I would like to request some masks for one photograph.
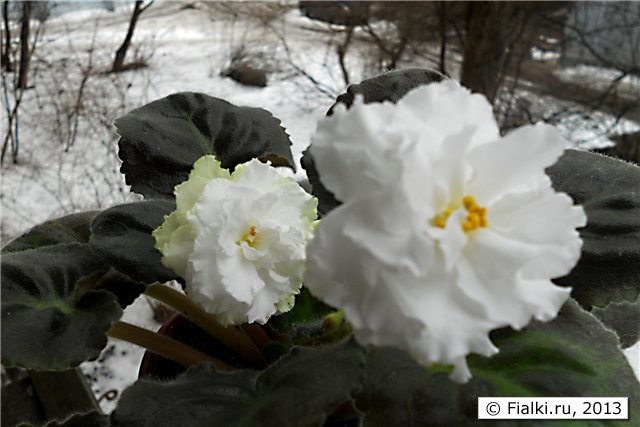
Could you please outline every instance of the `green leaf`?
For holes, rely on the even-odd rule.
[[[335,104],[331,107],[327,113],[328,116],[332,115],[335,108],[338,104],[343,103],[348,109],[352,106],[357,95],[362,95],[365,103],[382,102],[389,102],[396,103],[407,93],[413,89],[422,85],[442,81],[445,76],[438,72],[433,70],[420,68],[409,68],[405,69],[392,71],[364,80],[359,84],[353,84],[348,86],[346,93],[339,95]]]
[[[622,348],[628,348],[632,346],[640,340],[640,298],[633,302],[624,301],[619,303],[611,303],[604,308],[594,307],[592,314],[602,321],[606,327],[616,332],[620,340]]]
[[[34,227],[5,246],[2,250],[3,254],[56,245],[66,243],[88,243],[91,235],[90,226],[98,211],[73,214],[48,221]],[[93,273],[81,279],[77,284],[77,292],[85,292],[91,289],[97,290],[102,289],[112,292],[117,297],[122,309],[133,302],[137,296],[144,291],[144,284],[135,281],[104,263],[104,259],[100,259],[101,267],[97,267]]]
[[[361,83],[348,86],[346,93],[340,95],[327,113],[328,116],[332,115],[335,107],[339,104],[343,104],[349,109],[353,103],[356,95],[361,95],[365,103],[380,102],[386,101],[395,103],[411,90],[425,84],[441,81],[444,76],[433,70],[417,68],[410,68],[385,73],[362,81]],[[312,194],[319,200],[318,209],[319,215],[324,215],[341,203],[334,196],[321,182],[312,155],[308,149],[303,152],[301,165],[306,172],[309,182],[312,187]]]
[[[14,366],[44,370],[61,370],[76,366],[84,361],[97,358],[107,342],[106,333],[114,321],[121,317],[122,311],[113,294],[103,290],[78,291],[77,282],[105,267],[86,244],[70,243],[3,254],[1,275],[2,295],[2,320],[1,324],[2,362],[5,366]]]
[[[48,221],[34,227],[24,234],[12,241],[2,248],[2,253],[14,252],[65,243],[84,243],[88,242],[90,235],[89,225],[97,213],[97,211],[92,211],[69,215]]]
[[[356,408],[364,414],[363,427],[406,426],[419,426],[428,421],[434,425],[468,425],[478,418],[470,396],[466,400],[460,398],[462,387],[449,380],[447,374],[442,372],[430,372],[418,364],[405,352],[389,347],[369,347],[365,371],[366,379],[361,391],[356,394]]]
[[[123,309],[132,304],[135,299],[146,290],[146,284],[132,279],[126,275],[105,264],[105,269],[97,271],[93,274],[86,276],[77,282],[77,292],[85,292],[91,289],[96,290],[105,290],[111,292],[117,299],[119,304]]]
[[[341,204],[329,190],[322,184],[312,155],[308,147],[303,153],[301,160],[301,166],[305,170],[309,184],[311,185],[311,194],[318,199],[318,216],[321,217],[325,215],[337,206]]]
[[[370,348],[367,361],[365,386],[356,396],[356,407],[365,414],[363,423],[365,427],[396,425],[418,426],[429,420],[430,425],[470,425],[481,424],[477,419],[477,396],[509,397],[629,397],[629,421],[594,421],[592,425],[636,425],[640,419],[640,385],[618,345],[616,336],[571,299],[563,308],[557,318],[548,323],[534,322],[521,332],[504,329],[492,333],[492,339],[501,351],[490,359],[474,355],[467,358],[474,377],[469,383],[460,385],[449,381],[446,374],[435,369],[428,370],[418,365],[400,351],[388,348]],[[539,425],[545,422],[519,420],[518,425]]]
[[[578,263],[568,275],[554,281],[559,284],[573,287],[572,295],[587,311],[593,306],[603,307],[612,302],[635,301],[640,293],[640,167],[615,159],[593,153],[567,150],[557,163],[546,170],[555,189],[569,194],[576,203],[584,207],[587,217],[587,226],[580,231],[583,242],[582,254]]]
[[[264,371],[241,370],[227,373],[218,372],[209,365],[198,365],[173,381],[159,382],[140,380],[124,392],[111,420],[113,426],[166,426],[187,425],[193,427],[201,426],[258,427],[266,426],[288,427],[322,426],[328,416],[342,403],[349,402],[351,395],[362,379],[363,350],[352,342],[316,348],[297,348]]]
[[[64,420],[54,420],[47,423],[45,427],[110,427],[109,417],[96,411],[91,411],[86,413],[73,414]]]
[[[490,395],[513,396],[598,397],[629,397],[629,421],[594,421],[592,425],[634,425],[640,423],[640,385],[619,346],[616,335],[608,330],[593,316],[571,299],[563,308],[556,319],[548,323],[535,322],[521,333],[504,330],[496,332],[492,337],[500,349],[500,354],[488,359],[479,357],[471,358],[472,373],[489,384]]]
[[[272,326],[281,331],[288,331],[297,325],[302,325],[316,321],[335,310],[335,309],[327,305],[323,302],[312,295],[304,286],[296,297],[294,306],[290,311],[270,318],[269,323]]]
[[[166,200],[136,202],[117,206],[108,209],[97,215],[91,225],[91,234],[90,245],[103,256],[106,262],[135,281],[146,283],[163,282],[178,279],[176,273],[161,263],[161,254],[155,247],[155,240],[151,234],[163,221],[165,216],[175,210],[175,202]]]
[[[237,107],[223,100],[200,93],[184,92],[174,94],[141,107],[117,119],[115,125],[120,136],[119,155],[123,162],[121,169],[133,191],[150,198],[173,198],[174,187],[186,179],[195,161],[204,155],[213,154],[219,159],[223,167],[232,170],[239,164],[254,158],[271,161],[273,165],[295,167],[290,148],[291,144],[289,137],[280,124],[280,120],[274,117],[267,111],[259,108]]]
[[[489,382],[494,390],[504,396],[514,395],[545,396],[629,396],[630,412],[635,417],[640,416],[640,385],[619,346],[616,335],[601,324],[599,320],[584,310],[574,300],[569,300],[554,320],[546,323],[534,322],[520,333],[509,330],[499,330],[492,334],[492,339],[501,352],[492,358],[471,357],[470,364],[474,375]]]

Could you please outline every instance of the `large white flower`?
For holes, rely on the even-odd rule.
[[[338,109],[332,117],[322,120],[312,141],[311,150],[323,184],[344,203],[324,218],[307,250],[305,284],[315,295],[344,310],[361,344],[390,345],[405,349],[424,365],[436,362],[455,365],[452,378],[462,382],[471,377],[465,357],[472,352],[488,356],[498,351],[487,337],[490,330],[505,326],[521,329],[533,318],[544,321],[552,319],[569,296],[570,289],[556,286],[549,280],[567,274],[579,259],[582,243],[576,228],[586,224],[583,208],[575,206],[568,195],[554,191],[544,169],[554,163],[564,150],[565,142],[553,127],[542,124],[520,128],[501,139],[488,101],[449,81],[416,88],[395,104],[355,104],[350,110]]]
[[[177,208],[153,234],[156,239],[156,246],[163,255],[162,262],[186,280],[186,294],[215,316],[224,325],[247,322],[265,323],[271,315],[287,311],[292,307],[295,294],[299,292],[304,272],[306,244],[311,237],[316,216],[317,200],[306,193],[293,179],[280,176],[272,167],[255,160],[237,166],[231,175],[213,156],[205,156],[196,162],[188,180],[175,188]]]

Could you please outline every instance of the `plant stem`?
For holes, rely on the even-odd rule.
[[[240,356],[257,367],[264,367],[268,364],[261,353],[254,343],[244,334],[232,326],[226,328],[220,324],[209,314],[183,294],[165,285],[155,283],[147,287],[145,294],[166,304],[175,309],[201,328],[209,333],[224,345],[232,350]]]
[[[257,347],[257,348],[261,350],[269,343],[270,339],[260,324],[252,323],[250,324],[244,324],[240,326],[241,328],[247,335]]]
[[[109,336],[135,344],[145,348],[159,355],[179,363],[187,367],[203,362],[207,362],[222,370],[230,370],[234,368],[229,365],[211,356],[194,349],[180,342],[168,337],[139,327],[122,321],[115,322],[108,333]]]

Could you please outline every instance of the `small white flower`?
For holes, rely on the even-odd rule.
[[[570,289],[556,286],[549,280],[567,274],[580,257],[582,242],[575,228],[585,226],[586,218],[581,207],[575,206],[568,195],[554,191],[544,169],[554,163],[564,150],[565,143],[555,129],[545,124],[523,127],[501,139],[488,102],[451,81],[416,88],[395,104],[366,104],[357,101],[350,110],[341,109],[320,123],[310,146],[323,184],[344,203],[324,218],[307,250],[305,284],[312,292],[332,305],[344,309],[358,339],[362,344],[391,345],[406,350],[423,364],[442,363],[455,365],[452,378],[464,382],[471,377],[465,358],[471,352],[489,356],[497,351],[487,336],[492,329],[507,326],[522,328],[533,318],[544,321],[552,319],[569,296]]]
[[[306,243],[311,239],[316,212],[317,200],[306,193],[293,179],[280,176],[275,169],[255,159],[238,166],[230,175],[213,156],[205,156],[196,162],[188,180],[175,188],[177,210],[166,217],[164,223],[152,233],[156,239],[156,246],[163,255],[162,262],[186,280],[186,294],[225,325],[247,322],[265,323],[272,314],[289,311],[293,304],[294,296],[299,292],[304,272]]]

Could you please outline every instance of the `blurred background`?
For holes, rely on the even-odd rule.
[[[40,222],[69,213],[103,208],[137,198],[129,192],[119,171],[114,119],[143,104],[179,91],[198,91],[241,105],[265,108],[279,118],[291,137],[296,162],[307,145],[318,121],[348,85],[389,70],[411,67],[432,68],[485,95],[492,105],[502,132],[542,120],[558,126],[572,148],[594,150],[640,163],[640,2],[476,2],[280,1],[276,2],[224,1],[2,1],[2,133],[1,236],[3,244]],[[97,395],[122,388],[134,379],[140,354],[125,345],[111,343],[99,361],[83,365]],[[142,301],[127,312],[138,323],[154,328],[162,318],[161,310]],[[298,167],[295,177],[304,179],[304,170]]]

